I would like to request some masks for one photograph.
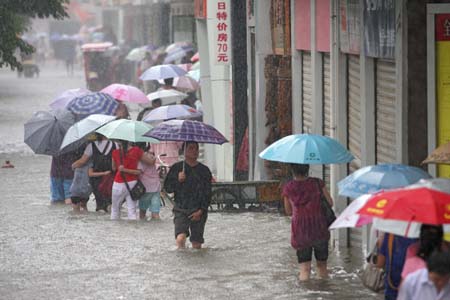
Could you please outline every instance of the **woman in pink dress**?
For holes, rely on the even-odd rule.
[[[293,248],[297,250],[297,255],[300,266],[300,272],[299,277],[300,281],[304,281],[310,278],[312,256],[313,250],[317,263],[318,276],[325,279],[328,275],[327,267],[328,251],[328,242],[330,238],[326,219],[322,213],[321,208],[321,194],[323,194],[332,206],[333,201],[326,188],[324,182],[320,179],[308,176],[309,170],[309,165],[297,164],[291,164],[291,168],[294,178],[285,185],[283,189],[283,193],[285,209],[286,214],[292,216],[291,227],[291,244]]]

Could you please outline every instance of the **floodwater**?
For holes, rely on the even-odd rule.
[[[16,74],[4,69],[0,70],[0,163],[9,158],[16,169],[0,169],[0,260],[0,299],[364,299],[383,299],[362,286],[356,274],[361,267],[362,259],[358,250],[334,249],[329,260],[330,280],[313,279],[306,283],[299,283],[297,279],[298,267],[294,250],[289,246],[290,224],[289,218],[273,213],[211,213],[207,223],[204,249],[198,251],[191,249],[179,251],[175,249],[171,213],[168,208],[162,208],[162,221],[131,222],[125,221],[112,222],[106,214],[92,212],[94,205],[91,200],[89,204],[90,213],[78,215],[71,214],[71,208],[64,205],[49,206],[49,157],[34,155],[23,142],[23,123],[30,118],[33,111],[48,109],[48,104],[54,96],[66,89],[84,86],[83,73],[79,69],[73,77],[67,77],[62,66],[51,62],[42,70],[40,78],[27,79],[17,78]]]

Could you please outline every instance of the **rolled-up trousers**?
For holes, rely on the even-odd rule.
[[[111,220],[115,220],[120,219],[120,211],[121,205],[124,199],[126,199],[126,201],[128,212],[128,220],[137,220],[136,208],[137,210],[137,201],[133,201],[129,193],[125,183],[114,182],[112,188],[112,197],[111,216]],[[136,180],[128,182],[130,190],[131,190],[137,182]]]

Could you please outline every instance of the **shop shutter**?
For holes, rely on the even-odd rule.
[[[348,148],[355,158],[349,165],[350,173],[361,167],[361,120],[360,113],[361,109],[360,90],[360,58],[356,55],[348,55],[347,78],[347,87],[348,103],[347,107],[348,111]]]
[[[352,173],[361,167],[361,117],[360,113],[361,109],[360,90],[360,57],[356,55],[347,55],[347,87],[348,131],[347,135],[348,139],[348,148],[355,158],[349,165],[349,173]],[[349,228],[349,245],[354,248],[362,248],[362,230],[359,228]]]
[[[376,153],[376,159],[377,163],[392,163],[396,162],[396,149],[397,145],[396,140],[395,111],[396,107],[395,102],[396,85],[395,66],[395,61],[377,60],[375,68],[376,72]]]
[[[312,83],[311,60],[311,53],[308,51],[303,51],[302,54],[302,106],[303,132],[308,133],[312,132]]]
[[[326,136],[331,136],[331,88],[330,53],[323,53],[323,134]],[[326,185],[329,190],[330,188],[330,165],[324,165],[323,172],[323,177]]]

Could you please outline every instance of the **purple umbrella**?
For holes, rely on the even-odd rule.
[[[70,89],[63,92],[59,95],[51,102],[49,106],[54,110],[59,109],[65,109],[69,102],[78,97],[80,97],[88,94],[92,92],[84,88],[77,88],[75,89]]]
[[[222,144],[228,141],[218,130],[211,126],[198,121],[186,120],[169,120],[160,124],[143,135],[145,136],[155,138],[164,141],[192,141],[200,143],[217,144]]]

